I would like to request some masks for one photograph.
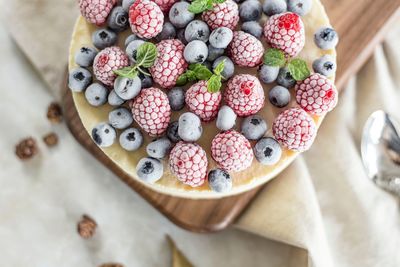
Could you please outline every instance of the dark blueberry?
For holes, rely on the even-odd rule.
[[[199,40],[194,40],[187,44],[184,50],[184,56],[185,60],[189,63],[202,63],[207,59],[208,55],[208,46],[203,42]]]
[[[139,178],[144,181],[149,183],[153,183],[157,181],[162,177],[163,173],[163,165],[159,160],[152,158],[142,158],[138,163],[136,167],[136,171]]]
[[[280,86],[274,86],[269,92],[269,100],[271,103],[273,105],[279,108],[281,108],[286,106],[289,104],[291,96],[289,91],[287,88]]]
[[[131,111],[124,107],[119,108],[115,109],[109,113],[109,122],[114,128],[119,129],[124,129],[130,126],[133,122],[133,117]]]
[[[261,65],[259,69],[259,76],[261,81],[267,84],[274,82],[277,78],[279,73],[279,67],[275,66],[263,65]]]
[[[97,50],[95,48],[89,47],[82,47],[76,52],[75,57],[75,63],[82,67],[91,67],[93,64],[94,58],[95,58],[97,54]]]
[[[112,145],[115,141],[116,137],[116,132],[114,128],[110,125],[107,123],[101,123],[97,125],[92,129],[92,138],[98,146],[103,147],[108,147]]]
[[[263,6],[263,12],[268,16],[270,16],[286,12],[287,10],[287,4],[286,0],[265,0]]]
[[[222,48],[216,48],[211,45],[208,45],[208,51],[209,51],[207,59],[209,61],[213,61],[224,54],[225,50]]]
[[[208,26],[204,21],[198,20],[192,20],[187,26],[185,30],[185,38],[187,42],[190,42],[194,40],[199,40],[205,42],[209,41],[208,40],[210,35],[210,31]]]
[[[172,110],[174,111],[178,111],[182,109],[185,105],[185,93],[183,89],[179,87],[175,87],[168,91],[167,95],[168,95],[169,102]]]
[[[140,46],[145,43],[143,40],[139,39],[135,40],[134,40],[129,43],[126,49],[126,52],[128,56],[132,63],[136,63],[136,61],[137,51]]]
[[[114,90],[110,91],[110,92],[108,96],[108,104],[112,106],[118,106],[122,105],[125,101],[125,100],[119,97],[115,92],[115,90]]]
[[[159,41],[169,39],[173,39],[175,38],[177,33],[175,28],[172,23],[168,22],[166,22],[163,26],[162,31],[155,37],[156,41],[161,42]]]
[[[70,89],[74,92],[81,92],[85,90],[89,85],[92,81],[92,75],[88,70],[81,67],[74,69],[70,72],[68,81],[68,85]]]
[[[139,77],[141,80],[141,87],[143,88],[147,88],[152,87],[153,83],[153,80],[151,76],[149,76],[145,75],[141,73],[140,72]]]
[[[247,21],[249,22],[244,22],[242,25],[242,29],[243,31],[252,35],[256,37],[256,38],[260,38],[263,30],[261,25],[256,21]]]
[[[124,8],[120,6],[116,6],[111,12],[107,20],[108,26],[113,30],[117,32],[121,32],[125,30],[129,27],[129,18],[128,13]]]
[[[232,180],[229,174],[225,171],[221,169],[214,169],[209,172],[208,177],[208,182],[211,189],[216,192],[221,193],[230,191],[232,188]]]
[[[241,131],[244,136],[248,139],[251,140],[257,140],[264,136],[267,130],[267,125],[265,121],[261,116],[257,115],[251,115],[253,116],[246,117],[242,122],[241,127]]]
[[[329,27],[323,27],[318,30],[317,31],[314,36],[314,40],[317,46],[323,50],[327,50],[335,48],[338,43],[339,39],[337,32],[333,29]]]
[[[196,15],[188,10],[190,4],[186,2],[182,1],[183,2],[178,2],[174,4],[171,8],[169,12],[169,18],[170,22],[178,28],[185,28],[188,23],[194,19],[195,16]]]
[[[128,151],[134,151],[138,149],[142,146],[143,142],[143,137],[141,133],[138,129],[134,128],[129,128],[124,131],[121,134],[119,138],[119,142],[122,148]]]
[[[121,98],[125,100],[129,100],[134,98],[135,97],[140,93],[142,86],[140,78],[136,76],[134,79],[132,79],[124,77],[119,76],[114,82],[114,89],[116,94]]]
[[[166,157],[172,146],[172,144],[170,140],[166,137],[162,137],[164,138],[157,139],[152,142],[148,144],[146,150],[148,155],[151,157],[159,159],[162,159]]]
[[[92,40],[93,44],[97,49],[101,50],[107,47],[109,47],[115,45],[117,41],[117,34],[114,32],[108,29],[100,29],[92,33]]]
[[[220,63],[220,62],[224,61],[224,68],[221,74],[224,80],[227,80],[233,76],[234,74],[235,69],[233,61],[228,57],[224,56],[223,56],[216,59],[213,64],[213,69],[215,69]]]
[[[335,59],[331,56],[329,55],[325,55],[317,59],[313,62],[313,68],[315,72],[325,76],[328,77],[332,77],[335,73],[337,68]]]
[[[228,47],[233,38],[233,34],[232,30],[226,27],[219,27],[212,31],[209,38],[210,45],[211,45],[216,48],[220,48],[224,49]]]
[[[287,0],[287,5],[288,11],[298,14],[300,16],[304,16],[309,13],[312,7],[312,0]]]
[[[266,137],[259,140],[255,146],[253,150],[256,158],[261,164],[266,165],[273,165],[279,162],[280,159],[282,154],[282,150],[278,142],[274,139],[270,137]]]
[[[262,7],[261,3],[257,0],[247,0],[241,4],[239,9],[239,13],[240,17],[243,22],[250,21],[257,21],[261,18],[262,12]]]
[[[108,94],[109,90],[103,85],[99,83],[93,83],[86,89],[85,93],[85,97],[89,104],[96,107],[103,105],[108,101]]]
[[[292,88],[296,83],[296,82],[290,73],[288,68],[286,67],[279,69],[279,73],[277,79],[277,84],[287,88]]]
[[[167,129],[167,137],[174,143],[176,143],[182,140],[179,136],[178,130],[179,124],[179,122],[177,121],[173,121],[175,122],[170,123]]]

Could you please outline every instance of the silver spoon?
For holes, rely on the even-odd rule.
[[[400,197],[400,138],[396,129],[400,129],[397,122],[388,114],[383,111],[378,110],[369,117],[364,127],[361,145],[361,154],[364,166],[368,176],[380,187]]]

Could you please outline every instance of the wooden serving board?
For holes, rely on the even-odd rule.
[[[262,187],[257,188],[242,194],[217,200],[195,200],[172,197],[155,192],[138,183],[112,162],[93,142],[83,126],[75,108],[70,91],[65,89],[64,106],[65,118],[72,133],[81,145],[85,147],[96,158],[116,174],[122,180],[174,223],[188,230],[198,232],[212,232],[221,230],[227,227],[237,218],[259,191]],[[340,35],[340,43],[337,50],[338,54],[338,68],[336,85],[341,90],[350,76],[355,74],[372,53],[374,48],[382,39],[386,30],[392,25],[400,10],[400,0],[322,0],[333,25]]]

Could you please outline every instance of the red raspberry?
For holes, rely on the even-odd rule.
[[[169,11],[173,4],[177,2],[179,0],[151,0],[154,2],[159,6],[161,10],[165,13],[169,12]]]
[[[254,76],[247,74],[241,74],[233,77],[228,83],[224,93],[224,99],[228,106],[232,108],[239,117],[245,117],[257,113],[264,105],[265,96],[263,88],[258,79]]]
[[[323,115],[332,110],[336,105],[338,101],[338,93],[334,84],[328,79],[324,76],[320,74],[315,73],[303,81],[297,83],[295,87],[296,95],[296,100],[299,105],[306,111],[312,114],[317,115]]]
[[[261,42],[254,36],[249,34],[242,31],[234,32],[232,41],[228,48],[228,52],[235,64],[245,67],[254,67],[262,63],[263,54],[265,50]]]
[[[113,86],[115,80],[117,76],[113,71],[129,66],[129,59],[127,55],[119,47],[115,46],[113,47],[109,47],[99,52],[95,58],[93,66],[93,71],[97,79],[107,86]]]
[[[151,136],[159,136],[163,134],[166,130],[170,121],[171,111],[168,98],[164,92],[157,88],[151,87],[152,88],[142,89],[141,94],[129,103],[130,107],[131,107],[134,120],[138,123],[141,128]]]
[[[222,96],[220,92],[212,93],[208,91],[207,85],[207,81],[200,81],[192,86],[186,91],[185,101],[191,111],[200,117],[203,121],[207,122],[213,120],[217,115]]]
[[[114,0],[79,0],[79,6],[82,16],[90,23],[94,24],[98,26],[102,26],[106,21],[113,7],[116,3],[118,1]]]
[[[221,168],[229,172],[238,172],[246,169],[251,166],[253,159],[253,153],[250,142],[241,134],[234,130],[228,130],[230,131],[223,132],[216,135],[212,142],[211,149],[213,158]]]
[[[154,64],[150,69],[150,72],[155,82],[159,84],[162,88],[170,88],[176,85],[176,82],[179,76],[184,73],[187,67],[187,63],[184,58],[183,53],[185,47],[183,43],[179,40],[175,39],[169,40],[164,40],[157,44],[158,56]]]
[[[172,150],[169,157],[169,162],[170,168],[173,174],[177,176],[178,180],[192,187],[196,187],[202,185],[205,181],[207,174],[207,170],[208,162],[206,154],[202,147],[197,144],[184,142],[182,141],[175,145],[175,146]]]
[[[238,5],[234,1],[230,0],[226,0],[225,2],[213,5],[213,9],[206,11],[202,14],[202,18],[209,26],[213,30],[220,27],[226,27],[232,30],[236,27],[239,21],[239,16]]]
[[[286,110],[277,116],[275,120],[272,127],[275,138],[281,145],[287,148],[298,152],[302,152],[308,150],[311,146],[315,138],[316,134],[316,126],[314,120],[303,109],[299,108],[293,108]]]
[[[295,14],[296,13],[286,12],[288,13],[278,14],[270,17],[266,23],[264,27],[264,34],[266,37],[268,43],[273,47],[281,50],[289,56],[294,57],[300,53],[304,46],[305,42],[305,34],[304,25],[299,15]]]
[[[164,15],[159,6],[155,3],[148,0],[136,0],[129,10],[129,19],[131,27],[133,33],[137,34],[140,38],[150,39],[158,35],[162,30],[163,25],[164,21]]]

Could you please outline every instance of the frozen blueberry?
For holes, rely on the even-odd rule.
[[[198,20],[192,20],[187,26],[185,30],[185,38],[187,42],[190,42],[194,40],[199,40],[205,42],[209,41],[208,40],[210,35],[210,31],[208,26],[204,21]]]
[[[249,22],[244,22],[242,25],[242,31],[243,31],[252,35],[256,37],[256,38],[260,38],[263,30],[261,25],[256,21],[247,21]]]
[[[287,0],[287,7],[288,11],[298,14],[300,16],[304,16],[309,13],[312,7],[312,0]]]
[[[115,92],[115,90],[114,90],[110,91],[110,92],[108,96],[108,104],[112,106],[118,106],[122,105],[125,101],[125,100],[119,97]]]
[[[208,177],[208,182],[211,189],[216,192],[221,193],[227,192],[231,190],[232,188],[232,180],[229,174],[225,171],[221,169],[214,169],[209,172]]]
[[[337,32],[333,29],[329,27],[322,27],[315,33],[314,38],[315,44],[320,48],[324,50],[327,50],[335,48],[338,43],[339,39]]]
[[[108,99],[108,89],[103,85],[99,83],[93,83],[86,89],[85,93],[85,97],[89,104],[96,107],[100,106],[106,103]]]
[[[123,99],[128,100],[132,99],[137,96],[140,92],[142,87],[140,78],[136,76],[134,79],[131,79],[124,77],[119,76],[115,81],[114,84],[114,89],[117,95]]]
[[[130,126],[133,122],[133,117],[131,111],[124,107],[123,107],[112,110],[109,114],[109,122],[114,128],[119,129],[124,129]]]
[[[289,104],[291,96],[289,91],[287,88],[280,86],[274,86],[269,92],[269,100],[271,103],[273,105],[279,108],[281,108],[286,106]]]
[[[226,27],[221,27],[214,30],[213,30],[211,34],[210,33],[209,41],[212,46],[216,48],[222,48],[224,49],[229,45],[233,38],[233,34],[232,30]]]
[[[296,83],[296,82],[290,73],[288,68],[286,67],[280,69],[278,75],[277,80],[277,84],[287,88],[292,88]]]
[[[224,68],[221,74],[224,80],[227,80],[233,76],[235,69],[234,64],[230,58],[225,56],[221,56],[215,60],[212,67],[213,67],[213,71],[220,63],[220,62],[224,61]]]
[[[211,72],[212,70],[212,63],[210,61],[206,61],[202,63],[205,67],[207,67]]]
[[[224,131],[226,131],[234,127],[235,125],[237,116],[233,110],[228,106],[224,105],[219,110],[216,122],[216,127],[221,130]]]
[[[116,132],[114,128],[110,125],[107,123],[100,123],[93,128],[91,133],[92,137],[92,138],[97,145],[101,147],[108,147],[114,144],[116,137]]]
[[[287,11],[287,4],[286,0],[265,0],[263,6],[263,11],[267,16],[271,16],[277,14],[283,13]]]
[[[81,92],[85,90],[89,85],[92,81],[92,75],[87,69],[80,67],[77,68],[72,70],[69,75],[68,85],[70,89],[74,92]]]
[[[171,8],[169,12],[169,16],[170,22],[178,28],[185,28],[188,23],[194,19],[195,16],[196,15],[188,10],[190,4],[186,2],[182,1],[183,2],[178,2],[174,4]]]
[[[166,157],[172,146],[172,144],[170,140],[166,137],[162,137],[162,138],[154,140],[154,141],[148,144],[146,148],[147,154],[151,157],[158,159],[162,159]]]
[[[178,133],[181,139],[188,142],[193,142],[198,140],[201,136],[203,131],[200,118],[196,115],[194,113],[188,112],[183,114],[179,117],[179,120]]]
[[[209,51],[207,59],[209,61],[213,61],[217,58],[223,55],[225,51],[223,48],[216,48],[211,45],[208,45],[208,51]]]
[[[139,77],[141,81],[141,87],[143,88],[147,88],[152,87],[153,83],[153,80],[151,76],[148,76],[141,73],[139,73]]]
[[[183,89],[179,87],[175,87],[168,91],[167,95],[168,97],[171,108],[174,111],[178,111],[182,109],[185,105],[185,93]]]
[[[75,63],[82,67],[90,67],[93,65],[94,59],[95,58],[97,54],[97,50],[95,48],[89,47],[82,47],[76,52],[75,57]]]
[[[92,40],[93,44],[97,49],[101,50],[107,47],[109,47],[115,45],[117,41],[117,34],[114,32],[108,29],[100,29],[93,32],[92,36]]]
[[[137,174],[140,179],[146,182],[150,183],[154,183],[160,179],[162,177],[163,173],[163,165],[159,160],[152,158],[146,157],[148,158],[144,158],[139,161],[136,167]]]
[[[119,142],[122,148],[128,151],[134,151],[138,149],[142,146],[143,142],[143,137],[141,133],[138,129],[134,128],[128,128],[122,132],[119,138]]]
[[[257,140],[264,136],[267,130],[267,125],[265,121],[261,116],[257,115],[251,115],[253,116],[246,117],[242,122],[241,127],[241,131],[244,136],[248,139],[251,140]]]
[[[132,34],[128,36],[125,40],[125,47],[127,47],[132,41],[136,40],[140,40],[140,39],[136,34]]]
[[[130,6],[136,1],[134,0],[122,0],[122,7],[127,11],[129,11]]]
[[[239,10],[239,15],[240,17],[243,22],[250,21],[257,21],[261,18],[262,14],[262,7],[261,3],[257,0],[247,0],[241,4]]]
[[[282,154],[282,150],[278,142],[274,139],[270,137],[267,137],[260,139],[256,144],[254,148],[254,153],[256,158],[261,164],[266,165],[273,165],[279,162],[280,159]]]
[[[187,44],[184,50],[184,56],[185,60],[189,63],[202,63],[207,59],[208,55],[208,46],[203,42],[199,40],[194,40]]]
[[[171,122],[168,127],[167,130],[166,134],[169,139],[170,140],[174,143],[176,143],[182,140],[179,135],[178,131],[179,123],[178,121],[173,121],[175,122]]]
[[[259,69],[259,76],[262,82],[266,83],[267,84],[274,82],[277,79],[279,71],[279,67],[275,66],[263,65],[261,65]]]
[[[336,70],[336,63],[333,57],[329,55],[325,55],[315,60],[312,65],[315,72],[325,76],[327,77],[331,77],[335,74]]]
[[[108,27],[117,32],[121,32],[125,30],[129,27],[129,18],[128,13],[124,8],[120,6],[116,6],[111,12],[107,20],[108,26]]]
[[[186,41],[185,34],[185,29],[181,29],[177,30],[177,39],[179,39],[182,43],[186,45],[188,42]]]
[[[126,49],[126,52],[128,56],[132,63],[136,63],[136,61],[137,51],[140,46],[145,43],[145,41],[138,39],[136,40],[134,40],[129,43]]]
[[[166,22],[163,26],[162,31],[155,37],[156,41],[161,42],[159,41],[169,39],[173,39],[175,38],[177,33],[175,28],[173,24],[169,22]]]

